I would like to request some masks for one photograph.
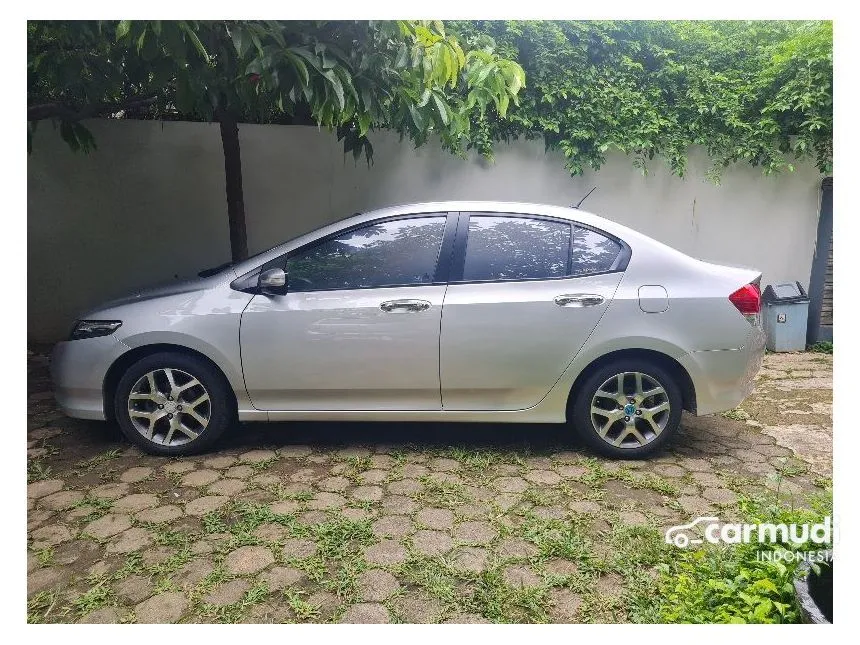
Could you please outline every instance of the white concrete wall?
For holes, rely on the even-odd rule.
[[[599,186],[583,208],[632,227],[698,258],[761,268],[764,283],[792,280],[808,285],[817,224],[819,174],[812,165],[800,165],[794,173],[769,178],[746,166],[728,168],[719,187],[703,178],[709,164],[702,151],[693,151],[686,180],[672,177],[656,159],[644,178],[622,154],[613,155],[599,172],[571,179],[558,153],[545,154],[540,140],[498,146],[494,164],[475,157],[460,160],[432,145],[417,150],[391,133],[374,133],[375,162],[371,167],[344,154],[333,133],[310,127],[242,125],[240,129],[249,248],[252,253],[356,212],[398,203],[452,199],[492,199],[560,204],[573,204],[595,184]],[[89,155],[72,154],[47,123],[39,128],[28,163],[28,332],[32,340],[55,340],[66,335],[77,312],[145,284],[193,276],[198,270],[230,259],[219,129],[215,124],[101,120],[89,123],[99,147]]]

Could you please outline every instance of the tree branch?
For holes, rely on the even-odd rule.
[[[158,99],[157,95],[131,98],[124,101],[93,104],[85,106],[78,110],[58,102],[39,104],[28,106],[28,121],[37,121],[50,118],[58,118],[65,121],[74,122],[101,115],[113,113],[123,110],[144,107],[151,105]]]

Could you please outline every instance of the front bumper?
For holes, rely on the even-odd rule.
[[[112,336],[103,337],[61,342],[55,346],[51,359],[51,372],[56,400],[60,408],[66,415],[77,418],[97,420],[105,420],[103,389],[105,376],[111,364],[129,348]]]
[[[735,409],[754,389],[754,379],[762,364],[765,347],[765,335],[762,327],[752,326],[744,346],[738,349],[692,352],[681,357],[679,361],[691,377],[696,392],[696,415],[700,416]]]

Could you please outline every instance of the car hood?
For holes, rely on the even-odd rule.
[[[97,317],[98,313],[128,305],[140,303],[165,297],[201,291],[211,286],[215,281],[210,278],[206,279],[196,278],[187,280],[174,281],[140,289],[129,295],[105,302],[81,315],[82,319]]]

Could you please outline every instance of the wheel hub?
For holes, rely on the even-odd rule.
[[[631,403],[625,405],[624,410],[625,415],[628,416],[633,416],[636,412],[637,409],[635,405]]]

